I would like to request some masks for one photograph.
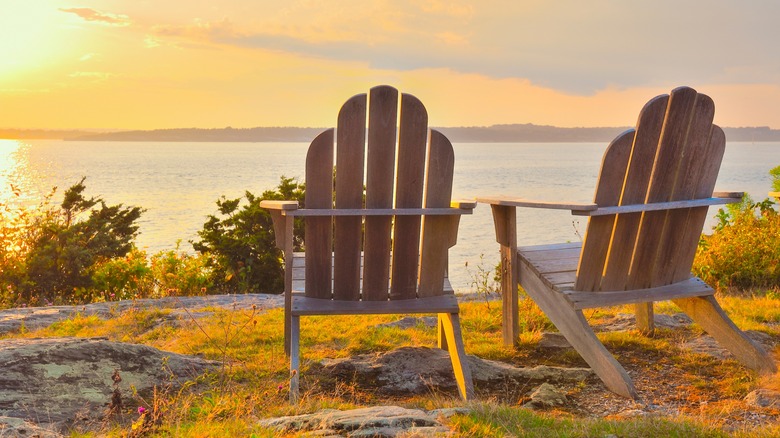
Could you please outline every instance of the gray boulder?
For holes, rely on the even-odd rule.
[[[337,380],[353,382],[360,386],[373,389],[382,394],[393,395],[428,394],[433,390],[456,393],[457,389],[448,352],[440,349],[421,347],[404,347],[380,354],[367,354],[346,358],[325,360],[319,365],[313,365],[309,372],[320,376],[319,381],[331,377]],[[469,363],[475,388],[479,390],[505,389],[509,385],[517,387],[519,391],[529,391],[542,383],[574,383],[583,381],[593,376],[592,370],[585,368],[564,368],[544,366],[538,366],[531,368],[519,368],[505,363],[482,359],[474,356],[468,356]]]
[[[548,383],[543,383],[537,388],[536,388],[530,396],[530,401],[523,406],[534,408],[549,408],[553,407],[564,406],[568,400],[565,392]]]
[[[3,365],[0,371],[0,417],[18,418],[39,425],[47,425],[54,430],[93,424],[102,420],[112,413],[120,413],[139,404],[132,398],[132,387],[149,401],[154,388],[175,387],[210,369],[216,364],[199,358],[161,351],[147,346],[114,342],[101,338],[48,338],[44,339],[9,339],[0,341],[0,361]]]

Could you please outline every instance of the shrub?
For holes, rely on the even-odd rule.
[[[188,254],[179,250],[179,242],[177,242],[176,249],[155,253],[150,260],[150,270],[155,283],[156,293],[161,296],[184,296],[201,295],[207,292],[212,286],[212,275],[211,270],[208,266],[209,258],[201,254],[195,255]]]
[[[297,200],[303,207],[305,191],[305,186],[294,179],[282,176],[278,187],[274,190],[268,190],[258,197],[247,191],[244,196],[246,202],[240,207],[242,199],[227,199],[223,197],[216,201],[220,216],[210,215],[199,234],[200,240],[192,243],[195,250],[209,257],[209,266],[212,270],[214,287],[233,293],[261,292],[270,293],[280,293],[284,290],[283,259],[281,251],[276,247],[272,221],[270,214],[259,206],[261,200]],[[294,246],[297,251],[302,249],[303,221],[298,218],[295,223]]]
[[[150,268],[148,264],[146,252],[134,248],[124,257],[118,257],[106,260],[96,266],[92,275],[93,284],[91,288],[82,290],[84,302],[109,301],[151,297],[154,293],[154,279]]]
[[[778,192],[780,192],[780,166],[777,166],[769,171],[770,175],[773,179],[772,184],[773,191]]]
[[[134,224],[144,210],[138,207],[109,206],[99,197],[88,198],[84,196],[85,187],[83,179],[64,192],[62,204],[55,207],[50,204],[56,189],[49,194],[37,208],[8,211],[7,205],[3,219],[0,245],[3,249],[0,270],[6,291],[13,290],[13,297],[6,297],[2,300],[5,305],[17,304],[80,303],[90,301],[94,295],[88,290],[93,287],[92,275],[97,265],[116,257],[124,257],[133,247],[132,242],[139,228]]]
[[[703,235],[700,241],[693,267],[694,273],[712,286],[721,291],[728,291],[734,288],[744,290],[758,288],[780,288],[780,216],[769,199],[754,204],[747,195],[741,203],[729,205],[727,209],[721,209],[717,215],[718,221],[711,236]]]

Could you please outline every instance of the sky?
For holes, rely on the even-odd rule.
[[[646,100],[684,84],[713,97],[716,104],[715,122],[723,126],[767,126],[780,130],[780,2],[769,0],[560,0],[556,1],[512,0],[451,1],[435,0],[0,0],[0,127],[34,129],[139,129],[280,126],[326,127],[334,125],[339,106],[348,98],[378,84],[389,84],[418,97],[427,107],[431,126],[484,126],[516,122],[568,127],[631,126]]]

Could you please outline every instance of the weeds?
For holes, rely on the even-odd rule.
[[[500,296],[500,264],[491,269],[485,267],[484,254],[480,254],[479,261],[476,265],[474,273],[470,271],[468,261],[465,265],[467,273],[471,279],[470,285],[472,291],[483,297],[487,305],[490,306],[490,300],[496,296]]]

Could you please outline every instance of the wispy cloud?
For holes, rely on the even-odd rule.
[[[97,22],[108,25],[119,26],[127,26],[131,24],[131,21],[129,17],[125,15],[102,12],[89,8],[60,8],[59,10],[63,12],[72,13],[87,21]]]
[[[106,80],[114,75],[106,72],[99,72],[81,71],[79,72],[74,72],[69,75],[69,77],[76,78],[82,78],[98,80]]]
[[[404,71],[442,68],[461,73],[482,75],[495,79],[526,78],[535,84],[578,95],[590,95],[609,88],[623,89],[670,83],[711,83],[738,82],[775,83],[780,80],[780,57],[771,57],[778,38],[778,28],[773,21],[780,13],[780,3],[763,2],[746,5],[742,2],[719,0],[705,9],[697,2],[662,0],[652,3],[595,0],[586,4],[573,0],[564,0],[559,7],[548,7],[542,2],[485,2],[477,6],[465,1],[428,0],[420,2],[398,0],[390,9],[384,1],[368,1],[341,3],[314,1],[290,1],[277,8],[268,7],[252,21],[235,14],[226,19],[159,26],[153,30],[154,36],[295,54],[307,57],[364,63],[374,68]]]
[[[159,39],[153,36],[149,35],[148,34],[144,40],[145,46],[148,48],[152,48],[159,47],[162,45]]]

